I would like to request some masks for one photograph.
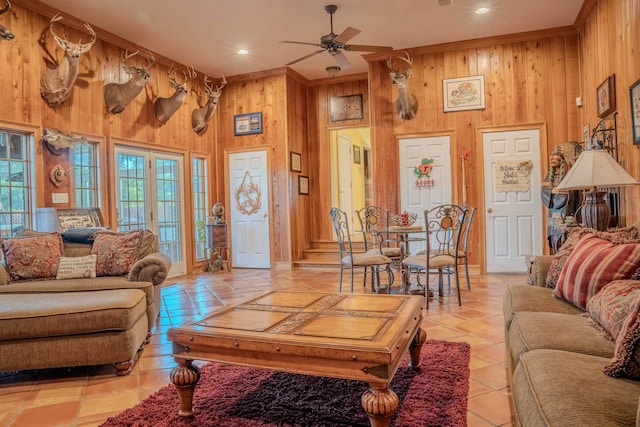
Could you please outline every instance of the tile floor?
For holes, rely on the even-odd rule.
[[[138,403],[160,388],[168,384],[169,371],[176,365],[171,356],[171,346],[166,339],[166,331],[172,326],[199,318],[204,313],[244,298],[275,289],[288,289],[326,291],[334,292],[338,289],[338,271],[299,270],[282,271],[235,269],[230,272],[205,273],[170,279],[163,285],[163,307],[150,344],[146,346],[131,375],[118,378],[110,366],[36,371],[0,374],[0,427],[59,426],[98,426],[107,418]],[[431,302],[423,324],[429,338],[469,342],[472,349],[470,368],[471,372],[468,408],[468,426],[512,426],[506,375],[502,307],[502,296],[505,288],[511,284],[524,283],[524,275],[496,275],[484,276],[471,274],[471,293],[462,286],[462,307],[458,307],[456,296],[446,296]],[[362,286],[355,286],[357,292],[365,292]]]

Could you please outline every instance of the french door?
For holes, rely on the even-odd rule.
[[[184,198],[182,191],[184,179],[183,156],[175,154],[115,146],[115,176],[117,216],[117,227],[119,231],[149,229],[159,237],[160,251],[169,256],[173,262],[168,276],[186,275],[185,225]]]

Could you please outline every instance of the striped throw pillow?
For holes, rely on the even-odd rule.
[[[588,234],[580,238],[574,249],[568,257],[558,280],[554,295],[585,311],[588,300],[607,284],[613,280],[630,279],[635,277],[640,266],[640,242],[618,244],[599,238],[594,235]]]

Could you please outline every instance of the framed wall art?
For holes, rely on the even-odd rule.
[[[257,113],[242,114],[234,116],[234,135],[238,136],[239,135],[255,134],[262,133],[263,130],[262,125],[262,112],[255,112]]]
[[[304,195],[308,195],[309,193],[309,178],[306,176],[299,175],[298,178],[298,193]]]
[[[56,208],[56,212],[61,232],[71,228],[94,228],[103,226],[103,221],[100,209],[98,208]]]
[[[355,145],[353,147],[353,162],[356,164],[361,164],[361,150],[359,146]]]
[[[301,172],[302,168],[301,167],[301,154],[296,152],[291,151],[290,154],[290,170],[293,172]]]
[[[615,75],[613,74],[605,79],[597,88],[597,110],[599,118],[604,118],[616,110],[615,85]]]
[[[444,112],[460,111],[464,110],[485,109],[485,79],[483,75],[472,76],[459,78],[443,79],[443,96]]]
[[[630,86],[630,94],[631,120],[632,128],[633,144],[640,144],[640,79]]]
[[[363,109],[363,95],[361,94],[354,95],[331,97],[330,102],[330,118],[332,122],[338,121],[362,119],[364,118]]]

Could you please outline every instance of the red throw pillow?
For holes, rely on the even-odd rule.
[[[582,310],[586,310],[588,300],[593,296],[605,285],[615,280],[632,279],[640,267],[640,246],[638,242],[616,244],[589,234],[580,238],[580,239],[569,256],[563,268],[557,285],[554,291],[554,295],[574,305]]]
[[[3,239],[1,243],[5,261],[10,277],[10,281],[28,280],[54,278],[56,277],[60,259],[63,254],[63,243],[60,233],[52,233],[50,234],[42,234],[32,237]]]
[[[96,272],[96,276],[115,276],[127,274],[130,270],[134,263],[138,260],[143,234],[142,229],[137,231],[118,233],[97,233],[92,247],[91,254],[97,255]]]

